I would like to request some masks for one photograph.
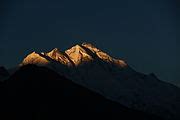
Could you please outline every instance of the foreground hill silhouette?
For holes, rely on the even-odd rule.
[[[7,71],[4,67],[0,66],[0,81],[1,81],[5,79],[9,76],[9,74],[8,69]]]
[[[47,68],[43,67],[39,67],[35,65],[27,65],[22,67],[12,75],[9,79],[4,82],[1,82],[0,87],[0,92],[1,98],[0,100],[1,104],[0,111],[7,114],[7,118],[11,118],[19,117],[25,119],[48,119],[68,117],[72,117],[73,114],[74,119],[84,116],[88,118],[97,118],[97,116],[102,118],[125,119],[132,119],[130,118],[141,120],[161,120],[155,116],[147,114],[143,112],[136,111],[123,106],[115,102],[109,100],[98,94],[71,81],[51,70]]]

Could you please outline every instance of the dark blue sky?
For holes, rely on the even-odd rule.
[[[178,62],[177,43],[177,21],[178,17],[177,14],[178,8],[175,1],[171,0],[109,0],[111,1],[103,0],[47,0],[5,0],[1,1],[0,10],[0,66],[3,65],[7,67],[12,67],[21,62],[22,58],[29,53],[33,51],[47,51],[57,47],[64,50],[73,45],[84,41],[92,43],[113,56],[125,59],[130,65],[138,71],[146,73],[154,72],[160,79],[180,85],[180,63]]]

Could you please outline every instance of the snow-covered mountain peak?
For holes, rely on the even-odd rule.
[[[80,44],[83,46],[93,51],[94,53],[94,51],[98,51],[99,49],[94,46],[93,44],[84,42],[85,43]]]
[[[59,52],[61,51],[57,48],[55,48],[51,51],[50,52],[54,53]]]
[[[61,51],[57,48],[54,48],[53,50],[47,53],[45,53],[45,55],[56,61],[60,62],[61,63],[68,66],[72,66],[73,62],[72,64],[71,62],[66,55],[62,52],[59,52]]]
[[[39,65],[43,64],[47,64],[50,62],[40,54],[35,52],[33,52],[31,53],[27,56],[25,57],[23,61],[20,65],[33,64],[38,64]]]
[[[77,66],[86,62],[92,61],[98,58],[103,61],[113,64],[118,65],[116,66],[124,67],[128,65],[124,62],[125,61],[119,59],[115,59],[106,53],[97,48],[93,45],[89,43],[81,43],[83,44],[79,45],[78,44],[72,47],[64,52],[62,52],[57,48],[55,48],[49,52],[45,53],[44,52],[40,53],[33,52],[26,57],[23,61],[22,63],[23,65],[30,64],[46,64],[49,62],[49,58],[47,61],[46,57],[48,57],[53,60],[57,61],[65,65],[70,66]]]
[[[80,45],[76,45],[71,48],[65,51],[65,52],[73,62],[75,65],[78,65],[84,62],[90,61],[93,60],[92,56],[88,54],[86,50],[81,46]]]
[[[63,54],[59,51],[59,49],[58,48],[54,48],[53,50],[45,54],[48,56],[52,58],[53,59],[58,59],[59,56]]]
[[[121,67],[124,67],[128,65],[126,64],[125,61],[118,59],[116,59],[112,57],[106,53],[97,48],[93,45],[89,43],[83,43],[82,46],[83,46],[90,50],[94,53],[101,59],[104,61],[111,63],[113,63]]]

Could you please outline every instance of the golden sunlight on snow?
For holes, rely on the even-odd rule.
[[[71,66],[77,66],[84,63],[96,60],[100,60],[104,61],[108,63],[114,64],[120,67],[126,67],[127,65],[124,60],[116,59],[110,56],[106,53],[97,48],[91,44],[87,43],[84,43],[80,45],[76,45],[72,47],[64,52],[60,52],[58,48],[56,48],[51,51],[47,53],[41,52],[43,53],[39,53],[41,54],[34,52],[28,55],[23,61],[21,65],[32,64],[48,64],[49,62],[49,58],[47,61],[46,57],[47,57],[58,62],[59,62],[64,65]]]
[[[47,64],[50,62],[48,60],[43,57],[39,54],[35,52],[34,52],[30,54],[29,54],[23,61],[21,65],[31,64],[35,64],[42,65],[40,64],[44,65],[42,64]]]

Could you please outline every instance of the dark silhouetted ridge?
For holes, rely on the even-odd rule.
[[[0,93],[1,97],[0,102],[1,102],[1,106],[0,110],[7,113],[7,118],[16,118],[20,117],[24,119],[52,119],[56,118],[61,119],[64,117],[68,118],[73,116],[73,119],[86,117],[83,119],[91,118],[95,119],[99,117],[102,119],[108,118],[111,119],[131,119],[131,118],[139,120],[158,120],[160,119],[152,115],[146,114],[143,112],[136,111],[123,106],[115,102],[109,100],[98,94],[71,81],[51,70],[47,68],[43,67],[38,67],[35,65],[28,65],[22,67],[12,75],[9,79],[2,83],[0,88],[1,92]]]

